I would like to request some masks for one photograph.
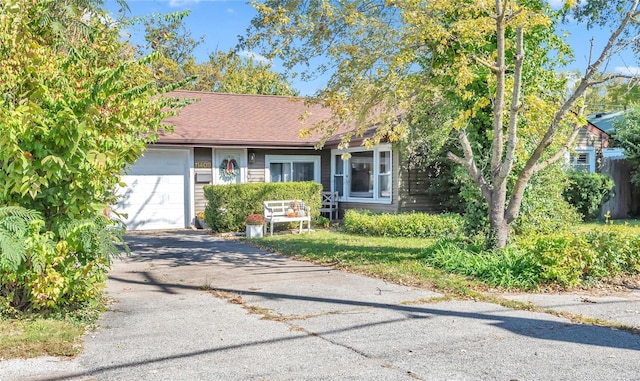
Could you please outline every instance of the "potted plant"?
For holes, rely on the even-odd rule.
[[[196,228],[200,229],[204,229],[208,227],[207,226],[204,220],[205,216],[204,211],[199,211],[196,213],[195,224]]]
[[[251,214],[246,217],[245,221],[246,225],[246,237],[250,239],[263,237],[263,226],[265,221],[263,216],[259,214]]]

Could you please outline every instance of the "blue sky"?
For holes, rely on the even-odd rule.
[[[164,14],[178,11],[191,10],[190,14],[185,20],[185,24],[191,29],[193,37],[205,36],[205,43],[199,46],[195,52],[197,61],[206,61],[210,52],[217,50],[225,51],[237,45],[238,36],[244,36],[251,19],[256,13],[252,6],[243,0],[127,0],[132,15]],[[565,27],[571,34],[567,39],[575,51],[576,62],[570,67],[582,70],[586,67],[590,38],[594,37],[597,48],[603,46],[609,34],[607,30],[589,30],[570,24]],[[629,71],[635,74],[640,74],[636,61],[632,55],[628,53],[614,59],[607,67],[608,71]],[[294,86],[304,95],[312,94],[322,81],[311,83],[295,82]],[[105,5],[112,13],[117,13],[119,7],[115,0],[106,0]],[[138,30],[130,30],[132,34],[142,36],[143,28],[139,26]],[[552,5],[562,4],[562,0],[549,0]]]

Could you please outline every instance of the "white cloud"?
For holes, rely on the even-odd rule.
[[[615,67],[614,71],[617,73],[625,75],[629,75],[638,76],[640,75],[640,67],[624,66],[617,66],[619,67]]]
[[[236,14],[236,13],[235,9],[231,8],[227,8],[226,12],[229,14]]]
[[[247,58],[250,58],[259,62],[265,63],[269,63],[270,61],[265,57],[257,53],[252,52],[248,51],[240,51],[238,54],[239,56]]]

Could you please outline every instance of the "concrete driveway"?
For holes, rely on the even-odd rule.
[[[102,327],[86,336],[84,354],[73,360],[49,358],[0,362],[0,380],[437,380],[640,380],[640,336],[608,328],[576,324],[554,315],[513,310],[487,303],[468,301],[441,301],[439,293],[395,285],[267,253],[237,241],[219,239],[199,232],[135,234],[128,237],[133,255],[116,262],[108,283],[108,293],[116,301],[100,321]],[[549,300],[537,295],[509,295],[511,299],[527,300],[561,310],[604,318],[608,316],[640,328],[640,296],[637,291],[614,296],[561,295],[562,299]]]

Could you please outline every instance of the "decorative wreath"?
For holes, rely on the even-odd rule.
[[[222,161],[221,165],[219,166],[220,178],[225,181],[230,181],[234,179],[238,176],[240,172],[240,168],[236,160],[231,157],[228,157]]]

